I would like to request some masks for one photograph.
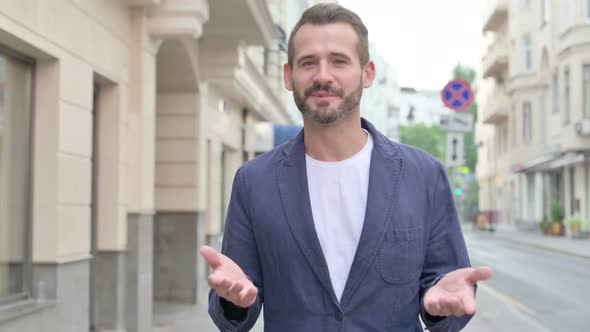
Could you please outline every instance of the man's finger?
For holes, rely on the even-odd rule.
[[[228,300],[226,297],[227,294],[232,285],[232,282],[226,279],[224,279],[215,290],[218,295]]]
[[[493,270],[491,268],[487,267],[477,267],[479,268],[474,268],[471,273],[467,276],[466,281],[472,284],[474,284],[480,281],[489,279],[493,274]]]
[[[475,314],[476,310],[476,306],[474,294],[470,292],[468,295],[463,298],[463,302],[464,310],[466,314],[471,315]]]
[[[252,305],[255,301],[258,292],[257,288],[253,285],[246,287],[240,292],[238,299],[239,298],[240,302],[243,302],[248,306]]]
[[[456,298],[452,298],[452,299],[450,302],[450,310],[454,316],[455,316],[459,317],[464,315],[464,309],[463,304],[461,300]]]
[[[237,297],[238,297],[240,292],[241,292],[244,287],[243,283],[241,282],[235,282],[233,286],[229,291],[231,293]]]
[[[212,268],[215,269],[221,264],[220,261],[220,256],[218,252],[213,248],[208,246],[204,246],[200,248],[200,252],[201,256],[205,259]]]
[[[222,278],[218,273],[213,272],[208,278],[208,283],[211,288],[217,288],[223,280],[223,276]]]

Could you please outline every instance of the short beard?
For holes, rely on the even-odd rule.
[[[295,103],[302,115],[318,125],[326,125],[336,123],[349,117],[359,105],[362,94],[362,87],[345,96],[343,89],[336,89],[329,85],[322,85],[318,83],[305,90],[303,96],[302,96],[295,90],[293,94]],[[334,94],[343,99],[341,103],[336,108],[328,109],[323,112],[319,111],[328,107],[328,103],[321,103],[318,105],[318,109],[314,110],[307,102],[310,95],[317,91],[325,91]]]

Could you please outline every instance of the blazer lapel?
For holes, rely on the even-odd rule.
[[[278,182],[281,199],[286,215],[288,224],[295,239],[316,276],[329,294],[333,302],[339,307],[339,303],[332,286],[327,265],[315,228],[310,202],[307,178],[305,158],[305,152],[303,140],[303,131],[301,131],[298,136],[291,141],[290,145],[284,149],[285,156],[278,166]]]
[[[341,300],[343,307],[349,302],[367,273],[375,258],[378,250],[382,244],[385,233],[390,223],[392,210],[398,208],[397,204],[402,171],[402,159],[396,156],[397,150],[395,146],[369,123],[363,119],[363,126],[371,133],[374,140],[374,145],[371,158],[366,213],[361,235],[355,256],[349,274]]]

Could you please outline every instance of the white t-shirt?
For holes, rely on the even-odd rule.
[[[354,156],[346,160],[335,162],[326,162],[315,160],[306,154],[307,177],[313,218],[315,227],[328,267],[332,285],[338,300],[340,301],[357,248],[365,218],[369,178],[370,161],[373,147],[373,141],[371,136],[368,132],[368,141],[364,148]]]

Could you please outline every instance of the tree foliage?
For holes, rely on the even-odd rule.
[[[417,125],[405,126],[400,126],[400,139],[402,143],[416,147],[427,152],[442,161],[444,161],[445,153],[446,133],[437,126],[430,127],[423,124],[415,124]]]

